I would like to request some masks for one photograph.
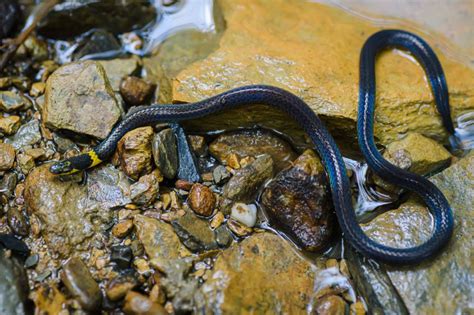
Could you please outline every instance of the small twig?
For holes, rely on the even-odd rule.
[[[29,36],[37,26],[40,21],[47,15],[54,6],[62,0],[47,0],[42,2],[37,6],[35,8],[28,18],[23,29],[17,37],[8,41],[6,44],[7,48],[0,59],[0,72],[2,71],[10,59],[12,58],[19,47]]]

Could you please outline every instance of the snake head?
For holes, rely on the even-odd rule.
[[[64,175],[76,173],[77,171],[69,160],[63,160],[65,161],[60,161],[53,164],[49,169],[51,173],[58,175]]]

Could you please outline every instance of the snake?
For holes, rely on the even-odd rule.
[[[357,133],[360,149],[370,168],[378,175],[385,180],[415,193],[421,197],[430,211],[432,218],[432,231],[430,236],[424,243],[411,247],[402,248],[389,246],[377,242],[366,235],[358,222],[352,202],[351,188],[343,158],[334,139],[317,114],[298,96],[281,88],[267,85],[252,85],[239,87],[194,103],[149,105],[130,113],[112,129],[111,133],[100,143],[90,151],[52,164],[49,171],[55,174],[71,174],[93,167],[110,158],[115,152],[118,142],[127,132],[139,127],[156,124],[161,122],[172,123],[203,117],[233,108],[252,105],[265,105],[273,107],[285,113],[297,122],[307,134],[319,156],[327,174],[328,182],[337,219],[344,239],[358,252],[364,256],[387,264],[400,265],[419,263],[436,255],[449,241],[453,232],[454,222],[451,208],[443,193],[432,183],[424,177],[397,167],[388,162],[378,150],[374,141],[375,79],[375,65],[377,55],[383,50],[389,48],[400,48],[406,50],[414,56],[423,67],[428,78],[438,111],[441,115],[443,124],[449,133],[453,134],[454,130],[450,112],[448,88],[443,70],[435,53],[423,39],[412,33],[400,30],[381,30],[370,36],[364,44],[360,54],[359,92],[357,122]]]

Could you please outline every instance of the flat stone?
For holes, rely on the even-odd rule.
[[[110,85],[114,91],[118,92],[120,89],[120,84],[123,78],[135,74],[139,69],[140,58],[134,56],[129,58],[119,58],[108,60],[100,60],[98,61],[104,68],[110,83]]]
[[[31,106],[31,101],[27,98],[20,92],[14,91],[0,91],[0,110],[7,112],[11,112],[25,109]]]
[[[27,209],[38,218],[42,227],[41,232],[49,249],[53,254],[63,258],[67,257],[71,254],[89,250],[95,245],[103,242],[104,233],[113,218],[110,208],[129,203],[130,199],[126,197],[128,184],[120,173],[112,167],[105,166],[97,168],[90,174],[86,185],[82,185],[76,181],[62,179],[58,176],[55,176],[49,172],[49,165],[45,164],[34,169],[26,178],[24,196]]]
[[[254,157],[263,154],[268,154],[272,157],[276,171],[278,171],[290,166],[292,161],[296,159],[297,156],[288,142],[280,138],[275,134],[267,130],[257,129],[251,129],[242,131],[235,131],[223,134],[216,138],[209,146],[210,153],[218,159],[221,163],[225,162],[230,154],[235,154],[241,159],[249,156]]]
[[[228,90],[249,84],[270,84],[286,89],[302,98],[326,123],[333,135],[347,143],[354,143],[356,131],[360,49],[367,38],[381,28],[370,21],[342,11],[338,8],[318,3],[304,1],[296,3],[283,0],[272,1],[254,0],[219,0],[219,4],[227,27],[214,51],[201,60],[192,63],[179,73],[173,83],[173,101],[195,102]],[[390,50],[381,54],[377,60],[376,72],[377,80],[377,103],[375,129],[375,136],[382,145],[398,140],[406,132],[417,132],[434,139],[447,142],[448,135],[442,126],[441,117],[436,110],[431,92],[426,83],[422,67],[397,50]],[[191,131],[218,130],[257,125],[275,129],[290,135],[298,145],[307,143],[300,128],[286,116],[262,106],[247,106],[244,110],[236,109],[189,122],[185,125]],[[448,81],[453,118],[464,112],[474,110],[474,76],[471,68],[444,55],[436,49]],[[426,38],[433,48],[437,46]],[[328,46],[332,49],[320,49]]]
[[[183,244],[190,250],[193,252],[200,252],[208,250],[217,249],[218,247],[214,234],[207,221],[199,218],[191,212],[189,210],[185,215],[180,217],[172,222],[173,228]]]
[[[472,259],[473,245],[471,236],[474,232],[474,222],[472,208],[474,197],[474,156],[472,152],[456,163],[430,179],[444,194],[448,200],[454,213],[455,223],[454,234],[450,243],[437,257],[413,268],[405,269],[398,269],[387,267],[389,277],[402,298],[410,313],[432,314],[436,313],[449,314],[468,312],[472,309],[471,298],[474,294],[474,277],[472,273]],[[385,244],[404,247],[417,245],[431,235],[431,220],[428,212],[421,203],[416,205],[413,201],[409,207],[406,205],[397,210],[386,212],[363,228],[369,236]]]
[[[45,99],[45,103],[42,111],[44,123],[53,130],[66,130],[94,137],[100,139],[104,139],[110,132],[112,128],[119,119],[121,114],[121,109],[108,80],[105,70],[100,63],[93,61],[82,61],[65,65],[56,70],[48,79],[46,84]],[[100,115],[96,114],[100,111]]]
[[[138,180],[139,177],[150,173],[152,169],[152,141],[154,132],[152,127],[141,127],[128,132],[124,136],[118,143],[117,148],[117,153],[120,165],[120,166],[125,173],[133,179]]]
[[[75,61],[85,57],[89,59],[97,59],[95,58],[90,58],[104,55],[117,54],[121,53],[121,45],[116,37],[112,34],[102,29],[97,29],[88,36],[82,39],[79,43],[73,54],[73,60]]]
[[[151,3],[135,0],[129,0],[121,1],[117,3],[108,1],[84,0],[68,0],[55,5],[46,18],[41,21],[38,30],[44,36],[57,39],[64,39],[74,37],[92,29],[103,28],[115,34],[119,34],[143,27],[148,23],[154,20],[157,14]]]
[[[96,311],[100,308],[102,300],[102,294],[98,284],[95,281],[86,265],[78,258],[71,258],[63,267],[61,274],[61,279],[68,290],[79,302],[84,309],[88,311]]]
[[[15,149],[12,145],[5,143],[0,143],[0,171],[5,171],[10,169],[13,167],[15,160],[16,152],[15,154]]]
[[[21,119],[19,116],[11,115],[13,116],[1,117],[0,120],[0,132],[9,135],[13,134],[17,131],[21,124]]]
[[[31,146],[39,142],[42,138],[40,130],[40,125],[38,120],[33,119],[26,123],[22,125],[14,135],[4,141],[13,145],[16,150],[23,148],[27,146]]]
[[[214,267],[207,280],[195,295],[197,312],[205,314],[216,313],[226,314],[239,310],[257,314],[276,314],[280,313],[295,314],[306,314],[306,310],[312,299],[311,293],[315,287],[315,275],[318,269],[307,260],[301,257],[289,243],[275,234],[266,232],[253,235],[223,251],[217,258]]]
[[[294,162],[292,167],[280,172],[266,188],[262,195],[262,205],[267,213],[271,223],[281,230],[306,250],[313,251],[320,250],[327,246],[334,232],[336,219],[334,213],[325,172],[318,156],[311,150],[307,150]]]
[[[183,256],[189,255],[190,253],[181,243],[178,237],[174,231],[171,225],[158,220],[141,215],[136,215],[134,218],[134,224],[136,228],[137,237],[143,245],[146,252],[149,258],[151,266],[165,273],[172,274],[175,272],[177,262],[181,260]]]
[[[238,202],[249,203],[253,201],[258,191],[258,188],[267,180],[272,176],[273,170],[273,163],[272,158],[268,155],[261,155],[254,161],[245,167],[237,171],[234,176],[230,179],[224,187],[222,196],[219,207],[224,214],[230,214],[231,209],[233,202]]]
[[[153,157],[156,165],[161,172],[165,178],[172,179],[176,176],[178,168],[178,155],[176,138],[171,128],[163,130],[154,135],[152,146],[153,152]]]

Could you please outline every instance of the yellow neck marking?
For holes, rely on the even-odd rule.
[[[97,155],[95,151],[92,150],[88,152],[89,157],[90,157],[92,162],[90,166],[88,168],[93,167],[101,163],[102,161]]]

